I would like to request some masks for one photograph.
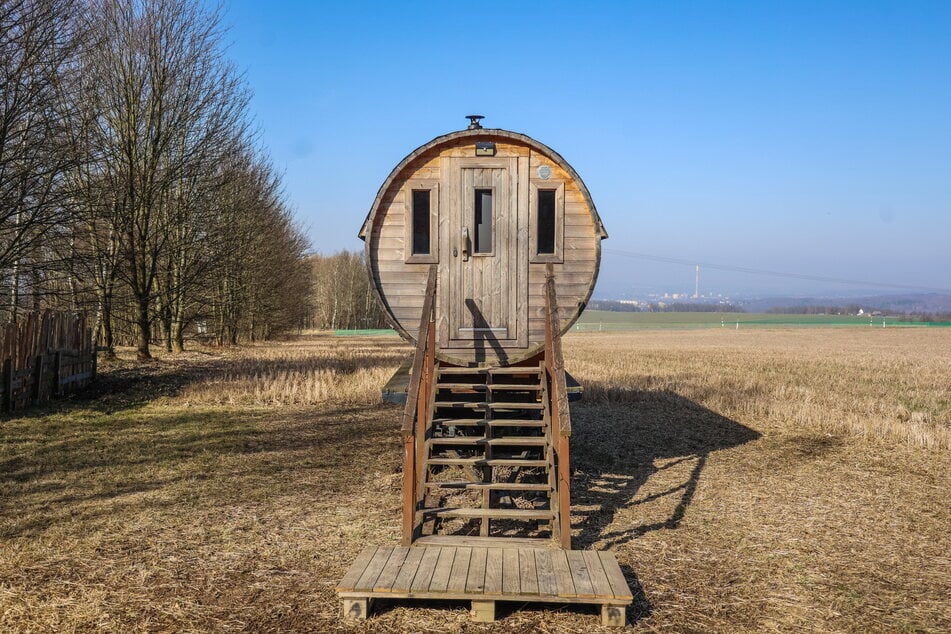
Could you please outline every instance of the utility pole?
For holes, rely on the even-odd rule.
[[[700,268],[698,263],[696,269],[695,288],[694,299],[699,299],[699,290]]]

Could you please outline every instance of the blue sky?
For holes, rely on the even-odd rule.
[[[253,89],[252,110],[264,144],[285,176],[286,195],[319,252],[363,248],[356,234],[380,183],[404,155],[435,136],[464,127],[468,113],[486,114],[485,125],[523,132],[558,150],[584,177],[611,236],[604,248],[702,262],[903,285],[951,289],[951,2],[480,2],[269,2],[234,0],[224,6],[231,55]],[[693,268],[605,253],[597,296],[608,297],[649,290],[693,290]],[[704,270],[702,290],[727,293],[836,293],[857,287]]]

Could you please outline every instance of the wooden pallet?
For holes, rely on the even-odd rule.
[[[373,599],[430,599],[471,601],[473,620],[483,622],[495,621],[495,601],[589,604],[601,605],[602,624],[609,626],[624,626],[627,608],[633,597],[613,553],[604,551],[561,550],[525,547],[501,547],[434,546],[412,547],[368,546],[356,559],[337,586],[337,592],[343,601],[343,616],[366,619]]]

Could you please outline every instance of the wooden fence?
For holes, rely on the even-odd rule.
[[[83,315],[45,311],[30,314],[16,323],[0,326],[0,358],[2,362],[2,385],[0,389],[0,410],[9,412],[80,390],[92,381],[96,374],[96,353],[92,339],[92,333]]]

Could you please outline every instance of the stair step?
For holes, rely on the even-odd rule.
[[[435,515],[453,518],[487,518],[508,519],[539,520],[554,519],[553,511],[548,510],[520,509],[465,508],[434,508],[432,509],[423,509],[422,512],[427,515]]]
[[[524,467],[548,467],[550,463],[546,460],[536,459],[500,458],[487,459],[483,457],[463,458],[440,458],[428,458],[425,462],[429,465],[464,466],[469,466],[478,467],[482,466],[491,467],[501,466]]]
[[[450,367],[444,367],[442,366],[438,368],[438,376],[459,375],[534,375],[536,376],[540,374],[539,368],[535,366],[514,366],[490,368]]]
[[[425,482],[426,488],[449,489],[482,490],[513,491],[550,491],[550,485],[543,483],[485,483],[462,481],[448,481],[444,482]]]
[[[540,410],[544,408],[543,403],[533,402],[526,403],[510,402],[494,402],[486,404],[491,408],[496,409],[536,409]]]
[[[489,419],[488,423],[490,427],[510,427],[514,426],[527,427],[544,427],[547,423],[541,420],[511,419]]]
[[[450,401],[443,400],[434,402],[434,407],[443,408],[498,409],[526,409],[541,410],[545,407],[542,403],[534,402],[527,402],[523,403],[515,402],[495,402],[487,403],[483,401]]]
[[[537,375],[541,374],[537,366],[532,366],[514,367],[510,366],[508,367],[504,367],[490,368],[487,372],[491,375],[511,375],[516,374]]]
[[[452,382],[441,382],[436,384],[436,389],[460,389],[479,390],[483,390],[487,387],[485,383]]]
[[[553,542],[551,538],[527,538],[459,535],[430,535],[418,537],[414,542],[412,546],[445,546],[468,547],[494,547],[517,548],[521,547],[534,548],[550,548]]]
[[[486,408],[487,404],[483,401],[436,401],[434,404],[435,407],[450,408]]]
[[[490,384],[470,382],[441,382],[436,384],[436,389],[447,390],[454,390],[454,389],[483,391],[483,390],[516,391],[534,391],[536,392],[541,390],[541,386],[534,384]]]
[[[493,438],[489,439],[479,436],[456,436],[454,437],[435,437],[428,440],[429,444],[438,445],[497,446],[516,446],[520,445],[543,446],[547,444],[547,439],[543,436],[512,436],[500,438]]]
[[[486,418],[434,418],[432,422],[435,427],[435,425],[448,426],[463,426],[482,425],[486,423]]]
[[[447,367],[439,367],[438,372],[440,376],[447,375],[458,375],[475,374],[484,375],[488,373],[487,368]]]
[[[497,419],[475,418],[453,418],[444,417],[433,419],[433,425],[450,426],[473,426],[477,425],[504,426],[544,427],[546,425],[545,421],[540,420],[522,419]]]
[[[489,390],[500,390],[523,391],[540,391],[541,387],[536,384],[521,385],[517,384],[491,384],[487,386]]]

